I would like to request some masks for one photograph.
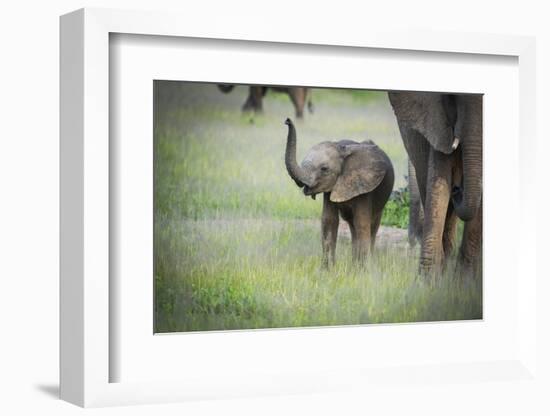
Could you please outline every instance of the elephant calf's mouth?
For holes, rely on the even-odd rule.
[[[315,199],[317,194],[313,189],[306,185],[305,185],[303,189],[303,191],[304,195],[309,196],[311,196],[312,199]]]

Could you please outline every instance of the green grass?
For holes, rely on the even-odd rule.
[[[401,187],[393,191],[384,209],[382,220],[382,224],[400,228],[407,228],[408,226],[410,202],[410,195],[407,187]]]
[[[379,249],[364,268],[351,263],[351,250],[349,240],[339,240],[336,266],[328,270],[322,270],[319,257],[318,228],[316,222],[255,220],[222,220],[194,221],[184,220],[176,227],[164,228],[155,241],[157,250],[163,253],[156,270],[156,330],[160,332],[286,327],[473,319],[481,317],[481,286],[479,281],[462,281],[445,275],[432,284],[416,277],[416,257],[409,255],[409,250]]]
[[[431,285],[417,278],[417,252],[410,251],[405,243],[398,246],[380,245],[364,268],[352,265],[349,239],[339,237],[336,266],[328,271],[321,271],[320,217],[322,201],[304,197],[285,171],[283,154],[286,138],[285,118],[294,114],[287,95],[271,93],[265,97],[263,115],[242,114],[240,108],[247,95],[246,87],[238,87],[230,94],[221,94],[214,85],[183,83],[158,83],[154,154],[155,331],[162,332],[424,321],[481,318],[481,282],[459,282],[444,275]],[[397,189],[405,186],[407,159],[389,103],[384,93],[338,90],[313,90],[315,113],[297,122],[299,159],[311,145],[326,140],[354,139],[359,140],[372,139],[387,153],[394,165]],[[387,204],[383,218],[383,225],[407,228],[408,196],[397,192]]]

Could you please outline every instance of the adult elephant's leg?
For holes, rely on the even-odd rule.
[[[419,189],[416,176],[416,172],[410,160],[408,162],[408,179],[410,203],[409,214],[408,237],[410,246],[414,247],[418,241],[420,242],[422,238],[424,214]]]
[[[467,277],[475,277],[478,270],[480,257],[481,257],[482,235],[482,203],[480,206],[472,220],[465,222],[463,236],[457,266],[457,275]]]
[[[335,253],[339,222],[339,213],[336,205],[330,201],[329,194],[325,192],[324,196],[322,218],[322,246],[323,252],[322,263],[323,267],[328,268],[329,264],[334,264],[335,260]]]
[[[251,97],[252,97],[253,106],[252,108],[255,112],[260,113],[263,111],[263,99],[264,91],[263,87],[259,86],[254,86],[250,88]]]
[[[427,273],[440,272],[443,258],[443,235],[451,191],[451,159],[449,156],[437,151],[431,150],[428,165],[428,173],[425,209],[424,214],[424,228],[420,261],[420,268],[422,272]]]
[[[432,150],[430,145],[422,135],[415,130],[408,128],[406,124],[400,123],[399,126],[402,139],[410,160],[411,166],[416,175],[416,182],[421,202],[424,206],[426,198],[426,191],[428,176],[429,157]]]
[[[254,87],[249,87],[249,93],[245,102],[242,107],[242,111],[250,111],[254,109],[254,104],[253,100],[252,89]]]
[[[445,257],[447,260],[454,250],[456,243],[456,236],[458,221],[459,219],[452,203],[450,203],[448,208],[443,239],[443,246]],[[452,180],[451,189],[457,186],[459,186],[462,180],[462,163],[461,152],[457,151],[451,155],[452,160]]]
[[[455,246],[456,238],[456,234],[458,222],[458,218],[454,212],[452,205],[453,204],[449,204],[445,221],[445,224],[443,236],[443,244],[444,260],[446,264],[453,251]]]
[[[248,111],[263,112],[262,96],[263,98],[263,87],[259,86],[250,86],[249,89],[249,94],[245,103],[242,108],[243,111]]]
[[[288,93],[293,104],[295,108],[295,113],[297,118],[303,118],[303,111],[305,103],[306,94],[305,93],[305,89],[300,87],[289,88]]]
[[[304,99],[306,103],[307,101],[307,107],[310,114],[313,114],[315,110],[314,107],[314,105],[312,101],[312,94],[311,89],[307,88],[304,88]]]

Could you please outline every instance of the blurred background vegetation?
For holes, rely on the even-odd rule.
[[[269,91],[264,101],[265,113],[261,115],[239,112],[247,94],[247,87],[239,86],[231,94],[222,94],[213,84],[163,82],[157,84],[159,98],[155,148],[157,156],[155,170],[157,180],[155,190],[157,214],[197,219],[227,217],[319,218],[323,198],[314,201],[304,197],[286,173],[284,162],[284,147],[286,140],[286,127],[283,123],[287,116],[294,118],[294,111],[287,94]],[[385,93],[353,90],[315,89],[312,94],[316,113],[305,115],[305,120],[298,122],[298,159],[313,145],[322,141],[349,139],[361,141],[371,138],[387,153],[394,165],[397,187],[405,187],[406,155]],[[408,205],[394,203],[383,219],[383,224],[406,226]]]

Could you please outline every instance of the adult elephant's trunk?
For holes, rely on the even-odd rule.
[[[471,220],[475,215],[480,206],[482,195],[482,97],[478,95],[457,96],[457,124],[455,130],[455,134],[462,142],[463,179],[462,188],[455,188],[453,191],[453,203],[455,211],[458,217],[465,221]]]
[[[306,174],[301,167],[297,164],[296,157],[296,130],[291,120],[288,117],[285,122],[289,129],[288,132],[286,148],[285,153],[285,164],[288,172],[290,176],[296,183],[299,187],[303,187],[309,184],[309,182]]]

